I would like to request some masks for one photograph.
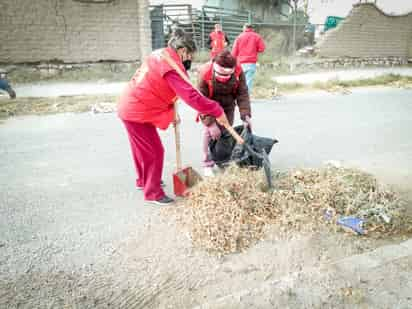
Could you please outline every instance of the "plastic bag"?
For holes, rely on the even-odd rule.
[[[209,151],[210,157],[218,166],[222,166],[226,165],[230,162],[235,162],[240,166],[247,166],[262,167],[262,158],[254,155],[242,145],[238,145],[230,133],[224,130],[221,136],[218,140],[211,140],[209,143]],[[276,139],[256,136],[248,129],[244,125],[234,127],[237,133],[241,135],[247,145],[257,153],[262,153],[263,149],[269,155],[274,144],[278,142]]]

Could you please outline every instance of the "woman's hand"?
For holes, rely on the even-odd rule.
[[[212,138],[212,139],[216,140],[220,138],[221,134],[221,130],[220,129],[216,123],[215,121],[214,123],[207,127],[207,129],[209,133]]]
[[[252,130],[252,125],[251,118],[249,116],[245,116],[244,121],[243,119],[243,124],[248,127],[251,132]]]

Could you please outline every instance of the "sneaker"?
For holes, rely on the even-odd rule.
[[[204,178],[205,177],[213,177],[215,176],[214,172],[213,167],[205,167],[203,171]]]
[[[174,199],[171,198],[165,195],[165,196],[158,200],[153,200],[147,201],[147,202],[159,205],[169,205],[174,203]]]
[[[143,186],[136,186],[136,189],[139,190],[143,190]],[[161,187],[165,187],[166,185],[165,184],[161,179]]]
[[[7,91],[10,97],[10,99],[15,99],[16,97],[16,92],[10,87],[5,91]]]

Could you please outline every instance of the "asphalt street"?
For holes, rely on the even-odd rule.
[[[115,114],[97,114],[86,113],[11,118],[0,123],[0,278],[9,280],[29,272],[33,269],[45,272],[60,270],[69,271],[93,264],[102,269],[119,242],[133,234],[142,235],[153,215],[159,211],[155,207],[144,204],[142,193],[134,189],[135,174],[125,130]],[[315,92],[310,94],[285,96],[276,101],[261,101],[253,103],[253,130],[258,135],[278,138],[279,142],[274,148],[270,157],[274,168],[281,170],[298,167],[317,167],[330,160],[339,161],[343,166],[357,167],[375,174],[382,180],[410,193],[412,186],[412,91],[397,89],[356,89],[349,95]],[[200,170],[201,148],[201,125],[195,122],[195,112],[184,106],[181,111],[182,129],[183,162]],[[171,194],[171,176],[175,163],[173,129],[161,133],[166,151],[165,169],[163,177],[167,184],[166,191]]]

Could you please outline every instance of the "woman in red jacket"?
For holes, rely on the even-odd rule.
[[[251,111],[250,100],[246,83],[246,78],[241,66],[237,62],[236,58],[232,56],[230,52],[226,50],[219,53],[212,61],[207,63],[201,68],[198,86],[201,93],[209,98],[218,102],[223,109],[230,124],[232,125],[234,121],[236,105],[238,108],[241,120],[251,128]],[[214,176],[213,168],[215,164],[209,156],[209,143],[211,139],[219,139],[222,128],[218,126],[213,115],[199,114],[200,118],[205,127],[203,141],[203,156],[204,176]]]
[[[178,96],[189,105],[200,113],[213,115],[220,124],[228,124],[227,118],[218,103],[203,96],[187,82],[183,80],[173,68],[162,57],[162,53],[166,53],[183,71],[189,70],[193,54],[197,50],[194,42],[182,29],[176,29],[169,42],[167,48],[153,52],[136,72],[128,84],[119,100],[118,114],[124,124],[127,131],[131,147],[137,175],[136,186],[144,191],[145,200],[162,205],[169,204],[174,201],[165,194],[162,188],[161,178],[163,169],[164,151],[157,129],[167,129],[170,124],[175,121],[174,105]]]

